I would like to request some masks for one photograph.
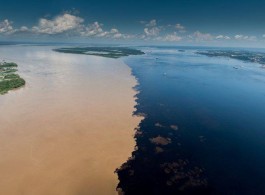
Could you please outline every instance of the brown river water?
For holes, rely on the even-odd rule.
[[[133,138],[134,128],[138,126],[141,118],[132,116],[135,103],[134,96],[136,92],[131,88],[137,84],[129,67],[120,60],[92,56],[57,53],[52,51],[52,47],[46,46],[0,46],[0,59],[16,62],[19,66],[19,73],[27,82],[25,87],[12,91],[0,97],[0,194],[17,195],[81,195],[86,194],[108,195],[117,194],[116,188],[118,181],[117,176],[114,172],[121,164],[127,160],[134,148],[135,143]]]

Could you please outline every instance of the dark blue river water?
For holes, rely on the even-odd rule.
[[[118,172],[120,180],[119,186],[128,194],[185,194],[231,194],[240,195],[265,194],[265,71],[260,64],[250,63],[222,57],[209,57],[194,53],[204,48],[185,48],[183,51],[173,47],[152,47],[150,48],[141,48],[146,54],[142,56],[133,56],[125,58],[125,62],[132,68],[132,74],[137,78],[139,85],[135,88],[140,92],[137,96],[138,102],[136,114],[142,114],[146,116],[140,125],[135,137],[136,138],[137,148],[132,157]]]

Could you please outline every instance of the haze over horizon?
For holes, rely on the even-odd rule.
[[[265,2],[259,0],[249,1],[229,0],[222,1],[212,0],[201,1],[193,0],[163,1],[159,0],[154,2],[149,0],[137,1],[130,0],[126,1],[116,0],[112,1],[78,0],[80,1],[66,0],[31,1],[31,0],[23,1],[23,4],[16,0],[5,1],[0,0],[0,41],[61,42],[104,43],[147,44],[154,44],[216,46],[236,46],[263,47],[265,40],[265,27],[261,25],[265,18],[265,14],[263,10]]]

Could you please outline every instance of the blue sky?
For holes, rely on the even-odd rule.
[[[55,0],[26,0],[22,1],[16,0],[0,0],[0,41],[16,40],[23,41],[55,41],[78,42],[109,42],[132,43],[174,44],[185,45],[234,45],[263,46],[265,42],[265,1],[263,0],[193,0],[122,0]]]

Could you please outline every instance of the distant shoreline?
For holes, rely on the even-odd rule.
[[[98,56],[110,58],[117,58],[124,57],[132,55],[141,55],[146,54],[140,50],[127,47],[70,47],[68,48],[62,48],[54,49],[53,51],[65,53],[80,54]]]

